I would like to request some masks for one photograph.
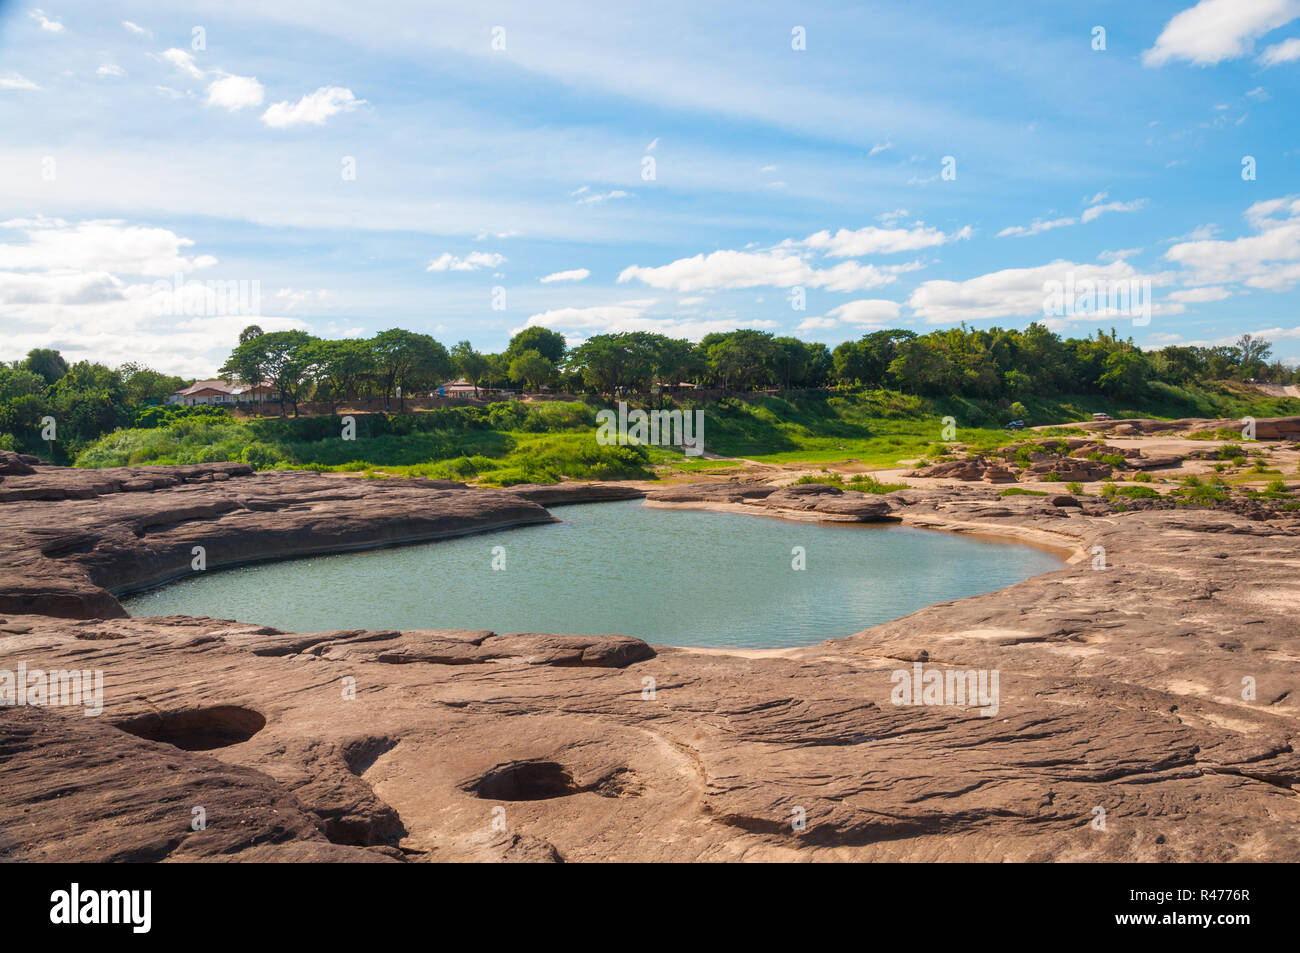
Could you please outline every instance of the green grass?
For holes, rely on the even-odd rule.
[[[1003,490],[999,495],[1003,497],[1014,496],[1047,496],[1048,492],[1032,490],[1020,487],[1010,487]]]
[[[78,456],[77,466],[88,467],[219,462],[248,462],[259,468],[295,468],[339,472],[362,472],[369,476],[419,476],[506,485],[528,482],[553,483],[563,479],[651,479],[649,448],[598,445],[594,425],[594,410],[581,403],[556,402],[522,412],[501,404],[482,414],[412,415],[402,418],[358,418],[356,440],[341,440],[341,423],[336,417],[244,422],[182,418],[159,427],[123,430],[100,439]],[[492,423],[514,425],[509,429],[492,429]]]
[[[653,478],[652,468],[683,473],[722,471],[742,465],[737,460],[706,460],[658,447],[600,447],[595,440],[595,404],[575,400],[527,404],[517,401],[394,415],[356,415],[356,440],[341,440],[339,417],[236,420],[217,417],[156,415],[158,426],[121,430],[97,440],[78,455],[75,465],[85,467],[239,461],[260,468],[306,468],[327,471],[416,475],[500,484],[578,479]],[[1084,432],[1067,424],[1100,411],[1115,417],[1231,416],[1300,414],[1300,399],[1253,397],[1238,384],[1184,389],[1155,384],[1137,405],[1091,397],[1024,398],[1029,424],[1062,423],[1042,433],[1007,432],[1001,428],[1009,412],[994,402],[958,398],[934,399],[884,390],[855,393],[803,393],[747,399],[730,398],[704,405],[704,443],[710,452],[767,463],[825,465],[854,461],[869,467],[892,467],[907,459],[945,459],[957,448],[986,455],[1009,445],[1020,445],[1023,460],[1049,436],[1075,436]],[[865,492],[885,492],[863,478],[845,486]],[[684,410],[698,409],[688,400]]]

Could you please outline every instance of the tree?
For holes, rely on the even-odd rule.
[[[371,348],[383,387],[386,400],[400,391],[400,411],[405,412],[404,401],[414,389],[428,389],[448,376],[452,368],[451,358],[445,347],[430,336],[395,328],[380,333],[371,340]]]
[[[535,350],[530,349],[522,352],[511,361],[510,368],[510,375],[512,379],[523,382],[527,388],[535,390],[552,379],[556,370],[555,365],[548,359]]]
[[[314,340],[308,348],[306,356],[310,373],[316,386],[315,399],[328,401],[332,414],[338,401],[357,398],[375,369],[374,354],[367,341],[356,339]]]
[[[567,350],[565,338],[562,334],[540,326],[527,327],[512,338],[505,353],[509,360],[513,360],[525,351],[534,350],[557,367],[563,364]]]
[[[125,388],[125,398],[129,404],[159,403],[164,402],[171,395],[186,385],[182,378],[162,374],[136,362],[129,362],[120,367],[118,371]]]
[[[1255,378],[1262,376],[1263,369],[1266,365],[1266,359],[1271,354],[1272,348],[1271,343],[1264,339],[1254,337],[1249,334],[1243,334],[1236,343],[1236,347],[1240,354],[1240,364],[1243,376]]]
[[[255,335],[236,347],[219,372],[228,380],[238,379],[251,386],[268,383],[278,391],[281,417],[286,414],[286,402],[291,403],[297,416],[297,406],[305,384],[311,381],[312,360],[317,355],[312,347],[315,338],[300,329]]]
[[[455,345],[451,350],[450,355],[457,372],[466,380],[474,386],[475,397],[477,397],[478,385],[488,371],[489,367],[489,360],[483,355],[474,349],[470,341],[464,340]]]
[[[724,388],[733,387],[738,390],[748,390],[751,384],[769,379],[775,368],[777,351],[771,333],[749,329],[742,329],[731,333],[707,348],[709,362],[722,382]]]
[[[241,383],[250,388],[251,396],[257,398],[257,392],[269,379],[268,364],[269,358],[262,330],[257,325],[250,325],[239,334],[239,342],[218,372],[229,384]],[[282,400],[281,407],[282,416],[284,412]]]
[[[53,386],[65,375],[69,372],[69,365],[57,350],[49,349],[31,349],[22,365],[28,370],[42,377],[48,385]]]

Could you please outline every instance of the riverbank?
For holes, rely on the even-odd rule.
[[[1294,628],[1299,521],[1293,514],[1182,507],[1121,510],[1103,498],[999,497],[1000,487],[982,484],[899,491],[879,499],[908,525],[1063,539],[1076,557],[1067,567],[988,594],[935,605],[847,638],[772,656],[655,648],[630,638],[450,631],[338,631],[294,635],[228,619],[112,617],[104,585],[170,571],[201,542],[218,565],[227,544],[270,557],[369,534],[380,543],[415,518],[425,530],[472,530],[488,521],[552,518],[529,494],[638,494],[638,487],[488,490],[290,474],[154,469],[130,476],[99,473],[94,495],[80,481],[96,475],[40,469],[22,479],[6,475],[0,490],[45,485],[45,493],[0,503],[0,592],[47,602],[5,603],[0,624],[0,669],[103,671],[103,715],[52,707],[0,707],[6,762],[0,769],[0,855],[10,859],[552,860],[1300,860],[1300,756],[1300,642]],[[896,674],[922,669],[999,673],[996,714],[969,705],[895,705]],[[207,806],[208,830],[190,829],[190,805]],[[730,491],[771,497],[773,489],[733,485]],[[852,494],[811,493],[814,506]]]

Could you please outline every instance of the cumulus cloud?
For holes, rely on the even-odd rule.
[[[499,253],[477,252],[472,252],[462,258],[455,256],[450,253],[445,253],[430,262],[426,270],[430,272],[465,271],[474,271],[483,268],[492,268],[504,263],[507,259]]]
[[[1255,39],[1283,25],[1300,16],[1300,0],[1202,0],[1194,6],[1178,13],[1166,24],[1152,48],[1143,53],[1143,64],[1150,66],[1162,66],[1174,60],[1183,60],[1197,65],[1206,66],[1247,55],[1253,51]]]
[[[893,266],[864,265],[854,261],[846,261],[822,270],[809,264],[804,258],[781,249],[755,252],[725,250],[680,259],[659,267],[630,266],[622,271],[618,278],[619,283],[637,280],[653,287],[680,292],[759,287],[765,286],[786,288],[801,286],[846,292],[865,290],[894,282],[899,273],[921,267],[916,263]]]
[[[0,223],[0,227],[21,231],[26,236],[26,243],[0,243],[0,269],[22,270],[101,272],[145,276],[167,276],[213,265],[218,260],[209,255],[191,256],[184,253],[194,242],[167,229],[127,225],[118,220],[93,220],[73,224],[57,219],[15,219]]]
[[[197,66],[191,53],[177,48],[170,48],[162,53],[161,57],[177,69],[195,79],[202,79],[205,73]]]
[[[828,313],[832,316],[849,323],[873,325],[896,321],[900,312],[900,305],[895,301],[884,299],[862,299],[849,302],[832,309]]]
[[[109,63],[101,65],[97,70],[97,75],[116,77],[121,77],[126,75],[126,71],[118,65]]]
[[[264,99],[264,88],[255,77],[245,77],[234,75],[226,75],[211,83],[207,89],[207,104],[221,107],[233,112],[246,108],[260,106]]]
[[[5,334],[0,336],[0,359],[17,358],[33,347],[57,347],[71,360],[91,359],[115,366],[136,359],[168,373],[209,377],[236,343],[240,329],[253,320],[268,331],[306,326],[296,318],[221,312],[212,306],[216,290],[195,280],[192,273],[216,265],[215,257],[194,253],[194,242],[165,229],[105,220],[72,223],[48,217],[0,221],[0,276],[0,304],[5,314]],[[179,298],[182,310],[159,313],[156,281],[171,287],[177,272],[187,274]]]
[[[350,89],[338,87],[323,87],[312,93],[304,96],[296,103],[284,101],[271,105],[261,117],[264,123],[274,129],[306,124],[321,125],[329,118],[341,112],[350,112],[367,101],[356,98]]]
[[[1180,290],[1169,293],[1167,297],[1173,301],[1183,303],[1203,303],[1223,300],[1231,296],[1232,292],[1220,286],[1210,286],[1206,287],[1194,288]]]
[[[842,228],[833,234],[825,230],[810,235],[801,243],[806,247],[819,251],[830,257],[858,257],[879,254],[892,254],[907,251],[915,251],[969,238],[973,232],[969,225],[955,232],[949,233],[917,223],[913,228],[883,228],[869,226],[856,230]]]
[[[647,314],[657,299],[640,299],[586,307],[569,307],[550,310],[530,316],[524,327],[541,326],[558,330],[580,332],[585,335],[631,331],[644,331],[663,334],[671,337],[697,340],[710,333],[733,330],[737,327],[762,328],[776,327],[776,322],[764,320],[738,321],[735,317],[716,320],[702,320],[659,317]]]
[[[1260,64],[1266,67],[1270,67],[1300,59],[1300,38],[1290,38],[1279,44],[1272,45],[1265,49],[1259,58]],[[1258,98],[1255,93],[1263,93],[1262,88],[1247,94],[1253,98]],[[1266,94],[1263,98],[1267,98]]]
[[[1165,254],[1165,258],[1189,270],[1191,282],[1197,285],[1211,285],[1239,282],[1253,288],[1274,291],[1287,291],[1300,283],[1300,197],[1288,196],[1254,203],[1245,211],[1245,218],[1255,234],[1228,240],[1200,239],[1173,244]]]
[[[545,276],[540,279],[540,283],[549,283],[571,281],[581,281],[590,276],[590,270],[583,268],[575,269],[557,272]]]
[[[838,324],[835,319],[827,317],[810,317],[805,319],[796,327],[796,331],[805,333],[817,330],[821,330],[834,327]]]
[[[1042,319],[1046,295],[1045,284],[1053,281],[1066,282],[1071,274],[1076,287],[1085,281],[1102,282],[1149,278],[1153,285],[1166,284],[1168,279],[1162,276],[1143,275],[1123,261],[1106,265],[1078,264],[1062,260],[1038,267],[1006,269],[962,281],[935,280],[924,282],[910,296],[908,305],[916,315],[933,324],[985,319],[1026,318]],[[1157,310],[1163,313],[1175,313],[1183,308],[1179,305],[1167,305]]]

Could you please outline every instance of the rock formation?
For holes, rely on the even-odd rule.
[[[653,490],[654,506],[704,506],[808,519],[901,520],[905,525],[1048,545],[1071,557],[1061,568],[987,595],[932,606],[846,639],[781,652],[728,654],[648,646],[637,639],[453,630],[278,632],[251,619],[125,618],[112,593],[188,572],[194,545],[206,546],[209,570],[244,561],[409,541],[552,519],[541,503],[641,493],[631,486],[478,490],[411,480],[355,480],[217,466],[82,472],[43,467],[3,475],[0,514],[0,691],[4,671],[101,671],[102,715],[67,706],[0,706],[0,858],[24,860],[1077,860],[1300,860],[1300,650],[1295,516],[1181,508],[1116,510],[1098,498],[1008,497],[982,485],[871,496],[816,485],[697,484]],[[998,674],[996,703],[898,704],[898,686],[932,671]]]

